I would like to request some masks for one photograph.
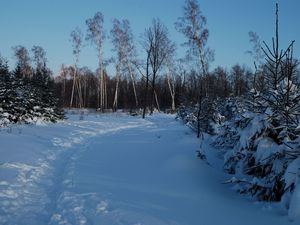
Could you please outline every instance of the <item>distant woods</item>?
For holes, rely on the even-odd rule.
[[[9,72],[12,79],[20,78],[31,80],[43,73],[47,76],[53,85],[61,107],[94,108],[102,112],[123,109],[142,112],[143,116],[156,110],[162,111],[175,112],[180,105],[197,107],[197,113],[198,123],[206,115],[215,100],[219,100],[223,98],[248,95],[251,90],[262,91],[266,86],[266,79],[262,72],[268,68],[262,66],[262,62],[265,56],[262,51],[262,45],[256,33],[250,31],[250,41],[253,45],[253,50],[248,51],[255,60],[256,70],[252,71],[246,66],[237,64],[228,69],[220,67],[211,70],[210,65],[214,58],[214,51],[207,45],[209,37],[209,29],[207,25],[207,20],[203,13],[197,0],[186,0],[183,6],[182,15],[173,23],[178,33],[185,37],[185,41],[186,53],[184,57],[178,58],[176,46],[166,27],[160,19],[153,19],[152,23],[146,28],[142,34],[133,34],[130,22],[125,19],[113,19],[110,31],[104,30],[105,18],[101,12],[97,12],[82,23],[86,26],[83,31],[77,26],[70,33],[69,39],[74,57],[72,65],[62,64],[58,74],[54,75],[47,66],[46,50],[39,46],[32,47],[31,52],[23,46],[12,47],[16,61],[16,68]],[[87,44],[92,45],[97,55],[98,67],[96,71],[84,66],[80,66],[81,52]],[[107,41],[113,45],[112,51],[104,57],[104,45]],[[6,61],[2,58],[2,67],[7,65]],[[110,71],[107,67],[115,69]],[[19,75],[14,75],[16,70]]]
[[[143,116],[156,110],[175,112],[179,104],[197,104],[210,94],[213,98],[233,96],[241,96],[252,88],[253,73],[246,66],[236,65],[229,70],[219,67],[212,71],[209,70],[209,64],[214,60],[214,51],[206,45],[210,33],[206,25],[206,18],[202,13],[197,0],[187,0],[183,8],[183,15],[174,24],[175,28],[187,38],[184,44],[187,48],[186,56],[182,58],[177,58],[176,51],[176,46],[169,34],[167,27],[158,19],[153,19],[151,24],[139,37],[137,44],[129,21],[125,19],[113,19],[109,33],[104,30],[105,17],[100,11],[85,21],[86,29],[85,35],[77,26],[71,33],[70,40],[73,47],[74,65],[62,65],[60,72],[55,78],[56,83],[60,90],[64,107],[95,108],[102,111],[122,109],[135,110],[141,110]],[[86,67],[79,68],[80,55],[84,42],[93,45],[98,57],[98,70],[92,71]],[[106,42],[111,42],[113,47],[110,57],[105,59],[103,46]],[[114,69],[114,75],[108,70],[108,66]],[[139,55],[137,49],[143,50]]]

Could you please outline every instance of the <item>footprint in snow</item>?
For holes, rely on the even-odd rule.
[[[108,203],[106,201],[102,201],[97,205],[96,210],[96,212],[99,213],[104,213],[104,214],[108,213]]]
[[[68,148],[69,148],[73,145],[69,142],[66,142],[59,138],[53,138],[52,141],[53,145],[56,146]]]

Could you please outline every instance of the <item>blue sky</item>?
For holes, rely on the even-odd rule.
[[[137,45],[139,46],[140,37],[144,30],[150,25],[153,18],[160,18],[169,30],[171,39],[175,41],[178,47],[178,57],[183,56],[184,50],[179,46],[185,38],[174,29],[174,23],[182,13],[183,0],[55,0],[0,0],[0,25],[1,29],[0,40],[0,54],[7,58],[13,67],[15,63],[11,46],[23,45],[29,49],[34,45],[40,45],[46,50],[50,68],[57,73],[62,63],[70,64],[74,62],[70,40],[70,32],[77,26],[86,32],[85,20],[91,17],[98,11],[103,13],[105,21],[105,29],[109,34],[113,18],[126,19],[130,21]],[[260,38],[270,44],[275,29],[274,20],[275,0],[199,0],[200,7],[208,22],[207,26],[210,32],[209,45],[215,52],[215,59],[212,68],[218,65],[228,68],[237,63],[245,64],[252,68],[252,58],[244,52],[251,49],[249,42],[248,31],[254,31],[259,34]],[[291,40],[296,40],[295,51],[295,56],[300,59],[300,32],[299,28],[300,14],[300,0],[279,0],[280,12],[280,32],[281,48],[286,47]],[[94,71],[97,66],[97,58],[96,51],[90,46],[86,46],[80,57],[80,65],[89,67]],[[114,54],[111,50],[110,40],[105,39],[105,57],[110,57]]]

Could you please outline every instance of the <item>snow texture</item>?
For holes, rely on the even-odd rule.
[[[231,177],[195,157],[195,151],[199,149],[199,143],[190,129],[175,120],[174,116],[158,114],[145,119],[119,113],[115,114],[85,114],[84,116],[76,114],[67,114],[68,120],[54,124],[33,125],[15,125],[0,129],[0,224],[10,225],[14,224],[23,225],[83,225],[87,224],[116,225],[161,225],[170,224],[174,225],[223,224],[237,225],[268,224],[276,225],[291,224],[299,224],[299,206],[295,205],[291,214],[292,222],[279,213],[275,204],[255,202],[242,198],[222,183]],[[206,154],[208,163],[214,167],[222,163],[217,152],[207,143],[203,143],[202,147]],[[294,193],[299,198],[299,188]]]

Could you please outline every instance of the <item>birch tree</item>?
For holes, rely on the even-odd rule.
[[[62,88],[62,94],[63,102],[63,106],[66,106],[67,105],[65,101],[66,93],[66,85],[67,77],[69,73],[68,68],[66,65],[62,64],[59,74],[60,78],[61,76]]]
[[[74,68],[73,81],[71,97],[70,102],[70,107],[72,107],[74,95],[74,93],[77,89],[77,93],[79,98],[79,106],[80,108],[83,106],[82,101],[81,85],[79,76],[78,75],[78,70],[79,56],[81,51],[83,35],[81,31],[77,26],[71,33],[71,39],[73,50],[73,54],[75,57],[75,63]]]
[[[208,76],[208,69],[209,61],[213,59],[213,51],[206,46],[209,35],[209,32],[206,26],[207,21],[205,16],[201,13],[200,7],[197,0],[186,0],[183,9],[183,16],[178,18],[177,22],[175,24],[176,29],[185,36],[187,40],[184,45],[189,47],[188,53],[198,58],[201,68],[203,76]]]
[[[135,47],[133,43],[133,37],[129,22],[128,20],[124,20],[120,21],[121,20],[114,19],[113,22],[113,27],[111,31],[112,38],[112,42],[114,46],[114,49],[117,53],[117,58],[116,77],[117,80],[116,83],[115,99],[114,104],[115,105],[118,98],[117,94],[118,90],[117,91],[121,67],[125,67],[128,72],[130,76],[131,81],[134,95],[135,99],[135,103],[136,109],[138,106],[138,100],[136,88],[136,81],[135,76],[133,70],[132,62],[133,58],[135,55]]]
[[[177,30],[185,36],[187,40],[184,44],[189,47],[188,53],[196,58],[199,63],[201,72],[203,77],[208,77],[208,66],[210,61],[213,60],[213,51],[206,46],[209,35],[209,32],[206,26],[207,21],[205,16],[201,13],[200,7],[197,0],[186,0],[183,9],[183,16],[178,18],[178,20],[175,24]],[[202,105],[203,97],[207,97],[208,91],[208,84],[203,84],[200,78],[198,102],[198,107],[197,120],[198,126],[197,137],[200,138],[200,119],[201,111],[204,107]]]
[[[31,61],[28,51],[24,46],[18,45],[19,46],[12,47],[13,51],[14,51],[14,55],[17,60],[17,65],[20,69],[20,71],[23,77],[29,78],[32,76],[32,72]]]
[[[174,78],[175,70],[174,61],[172,57],[173,56],[170,56],[167,61],[167,79],[168,87],[170,92],[171,98],[171,108],[172,112],[175,112],[176,108],[175,103],[175,76]]]
[[[40,46],[33,46],[31,50],[33,53],[33,62],[34,62],[36,66],[36,70],[41,70],[45,65],[47,61],[46,57],[46,53],[44,49]]]
[[[101,12],[97,12],[93,17],[86,20],[86,21],[87,28],[88,26],[86,40],[90,41],[91,43],[95,45],[97,51],[98,59],[98,65],[100,73],[99,76],[99,82],[97,94],[97,100],[98,108],[100,108],[102,112],[103,111],[105,107],[105,102],[107,102],[107,96],[105,90],[105,80],[104,73],[103,52],[103,42],[105,38],[105,33],[103,25],[104,21],[104,18]]]
[[[114,96],[113,106],[113,110],[116,111],[118,108],[118,94],[119,90],[120,74],[120,65],[118,64],[116,64],[116,84]]]

